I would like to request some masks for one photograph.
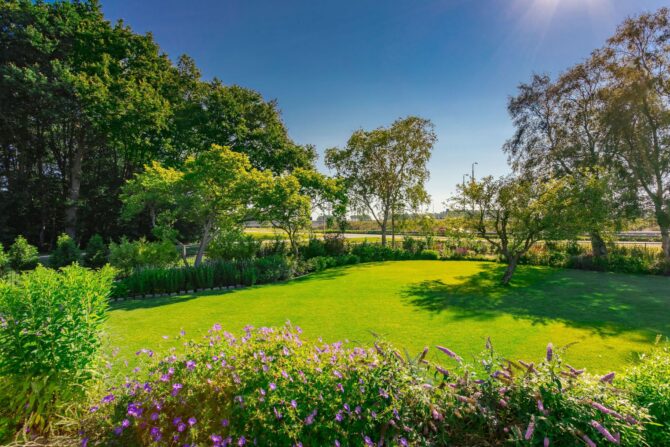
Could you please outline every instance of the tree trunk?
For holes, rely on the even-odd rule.
[[[387,245],[386,230],[386,224],[382,224],[384,225],[381,225],[381,242],[382,246],[386,246]]]
[[[194,264],[195,268],[201,264],[204,254],[209,242],[212,223],[211,221],[207,221],[203,228],[203,232]]]
[[[592,252],[595,257],[607,257],[607,248],[605,243],[598,231],[593,231],[590,233]]]
[[[516,256],[510,256],[506,257],[508,261],[508,264],[504,274],[501,280],[502,285],[508,285],[516,269],[518,263],[519,255]]]
[[[80,192],[82,173],[83,151],[81,144],[78,144],[72,159],[70,169],[70,184],[68,190],[68,194],[65,212],[65,233],[69,235],[73,240],[76,240],[78,205],[80,196]]]
[[[670,262],[670,227],[661,227],[660,232],[661,230],[662,244],[662,248],[665,261]]]
[[[394,248],[395,248],[395,212],[392,212],[391,219],[391,247]]]

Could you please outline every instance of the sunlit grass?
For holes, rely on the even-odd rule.
[[[326,341],[347,340],[359,344],[370,344],[377,334],[414,354],[425,346],[446,345],[467,357],[481,350],[487,336],[491,336],[495,348],[511,358],[537,359],[541,357],[548,341],[557,346],[572,344],[565,357],[575,367],[587,367],[596,372],[622,368],[625,364],[634,361],[636,352],[647,351],[657,334],[670,335],[670,278],[639,276],[522,266],[510,288],[497,285],[501,265],[462,261],[404,261],[360,265],[329,270],[288,282],[233,291],[126,302],[114,306],[107,326],[112,345],[121,347],[126,357],[140,347],[166,349],[173,341],[163,339],[162,335],[175,336],[182,328],[192,337],[198,337],[216,322],[233,331],[238,331],[247,324],[258,326],[278,326],[289,320],[302,327],[307,337],[323,337]]]

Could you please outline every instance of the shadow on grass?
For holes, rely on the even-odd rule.
[[[475,275],[455,278],[461,283],[447,284],[440,280],[425,281],[411,285],[402,292],[403,298],[416,307],[436,313],[449,310],[456,318],[483,321],[503,315],[526,319],[538,324],[560,321],[569,326],[590,330],[601,335],[612,335],[632,331],[646,331],[650,340],[658,334],[670,336],[670,279],[658,277],[589,272],[576,270],[561,270],[521,266],[512,281],[511,285],[506,287],[498,284],[505,267],[497,264],[482,264],[483,270]]]
[[[244,290],[268,287],[281,287],[317,281],[323,281],[334,280],[346,275],[346,270],[355,266],[342,266],[332,268],[319,272],[308,274],[300,277],[279,282],[259,285],[237,289],[204,291],[188,294],[189,293],[178,295],[153,298],[141,298],[112,303],[109,308],[112,310],[117,310],[130,311],[138,309],[146,309],[186,302],[197,298],[229,295]],[[367,263],[360,265],[356,265],[357,268],[370,268],[381,263]]]

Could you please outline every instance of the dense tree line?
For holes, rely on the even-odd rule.
[[[152,225],[148,213],[142,219],[122,220],[119,192],[126,181],[153,161],[175,168],[181,167],[188,158],[208,150],[216,143],[247,155],[254,168],[278,173],[312,167],[315,157],[314,148],[295,144],[288,136],[276,103],[264,100],[258,92],[237,86],[226,86],[219,79],[203,80],[193,60],[183,55],[175,64],[162,52],[150,34],[138,35],[122,22],[113,24],[106,20],[97,1],[78,1],[34,2],[30,0],[6,0],[0,5],[0,242],[8,242],[20,233],[42,248],[52,247],[58,235],[65,232],[81,243],[97,232],[107,239],[148,233]]]

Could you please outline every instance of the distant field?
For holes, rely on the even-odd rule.
[[[323,337],[326,341],[347,340],[359,344],[370,345],[376,334],[415,354],[425,346],[446,345],[467,358],[481,349],[487,336],[491,337],[497,350],[511,358],[540,359],[549,341],[558,346],[572,344],[565,357],[575,367],[586,367],[596,372],[618,369],[635,360],[635,354],[647,350],[658,334],[670,336],[670,278],[640,276],[521,266],[512,286],[506,289],[497,285],[502,265],[462,261],[403,261],[359,265],[333,269],[283,283],[229,291],[125,302],[113,306],[107,326],[111,345],[120,347],[123,355],[130,357],[135,350],[144,347],[165,350],[174,343],[171,339],[183,328],[191,337],[197,337],[217,322],[232,331],[239,331],[247,324],[258,326],[282,325],[288,320],[302,327],[307,338]]]

